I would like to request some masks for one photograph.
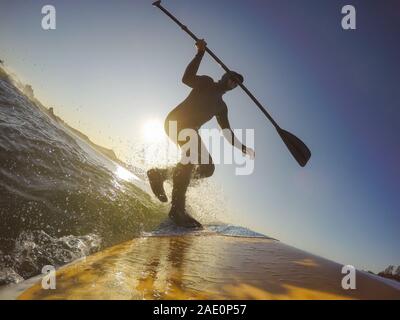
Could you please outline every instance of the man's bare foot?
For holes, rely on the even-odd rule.
[[[181,227],[197,229],[203,229],[203,227],[200,222],[199,222],[191,216],[184,210],[173,208],[170,209],[169,215],[170,219],[177,225]]]
[[[164,180],[163,176],[162,175],[158,169],[151,169],[147,171],[147,175],[150,183],[151,188],[155,196],[162,202],[167,202],[168,200],[163,186]]]

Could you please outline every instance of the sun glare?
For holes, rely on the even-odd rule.
[[[142,146],[143,144],[142,152],[143,152],[142,156],[143,162],[148,168],[156,166],[165,166],[171,164],[175,164],[179,160],[180,156],[180,151],[169,139],[164,129],[164,125],[162,121],[156,118],[147,120],[143,123],[142,130]]]
[[[135,175],[126,169],[118,165],[116,169],[115,173],[117,176],[119,178],[123,180],[129,181],[134,180],[139,180]]]
[[[163,123],[158,119],[152,119],[147,121],[146,121],[143,126],[142,131],[143,136],[146,142],[159,142],[165,139],[165,135]]]

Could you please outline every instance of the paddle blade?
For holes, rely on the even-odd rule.
[[[298,138],[292,134],[280,128],[277,131],[284,142],[293,156],[297,161],[301,167],[304,167],[307,163],[311,156],[311,152],[305,144]]]

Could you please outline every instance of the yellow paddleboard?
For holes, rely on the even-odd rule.
[[[341,283],[344,276],[341,265],[307,253],[267,238],[232,237],[215,234],[200,234],[177,236],[153,236],[138,238],[110,248],[57,270],[56,277],[56,289],[42,289],[41,280],[21,293],[18,299],[400,299],[400,291],[371,275],[356,271],[356,290],[343,290]]]

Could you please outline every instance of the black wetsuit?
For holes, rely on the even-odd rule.
[[[187,98],[168,114],[165,123],[166,130],[168,135],[168,121],[171,120],[177,121],[178,125],[178,130],[186,128],[189,128],[197,130],[204,124],[216,116],[219,123],[222,128],[225,128],[229,126],[228,117],[228,110],[226,105],[222,98],[223,94],[227,91],[225,83],[221,82],[215,83],[211,77],[203,75],[202,76],[196,75],[197,72],[204,53],[199,52],[189,64],[186,69],[183,77],[182,82],[192,88],[192,90]]]
[[[192,61],[188,65],[182,78],[182,82],[192,88],[191,92],[187,98],[169,113],[165,121],[165,129],[168,135],[174,143],[180,146],[184,145],[188,141],[179,141],[177,137],[182,129],[194,129],[197,135],[199,148],[197,152],[199,158],[198,164],[187,163],[189,164],[178,163],[174,168],[160,169],[154,169],[150,170],[150,176],[157,177],[152,179],[153,185],[157,185],[155,193],[159,196],[162,187],[159,183],[160,179],[165,180],[172,174],[173,181],[172,204],[170,215],[176,221],[187,220],[187,214],[182,214],[185,210],[185,195],[191,178],[201,178],[210,177],[213,173],[215,169],[212,159],[198,133],[201,126],[210,120],[215,116],[221,129],[230,128],[228,117],[228,110],[226,105],[222,98],[223,94],[229,90],[227,82],[228,78],[223,78],[218,82],[214,82],[212,78],[204,75],[198,77],[197,72],[200,64],[205,52],[198,52]],[[177,127],[177,132],[169,132],[170,125],[170,121],[176,121]],[[200,155],[202,159],[208,156],[208,163],[201,163]],[[190,217],[190,222],[196,221]],[[163,195],[162,201],[166,200]]]
[[[165,130],[172,141],[180,147],[186,156],[190,156],[189,161],[181,161],[174,167],[162,169],[154,168],[147,171],[151,189],[160,201],[164,202],[168,201],[163,185],[164,181],[172,177],[173,183],[171,207],[169,217],[180,226],[201,228],[201,224],[188,214],[185,209],[185,195],[191,178],[199,179],[209,177],[213,175],[215,167],[210,154],[202,141],[198,129],[215,116],[221,129],[229,129],[232,137],[233,132],[230,127],[228,117],[228,109],[222,98],[224,93],[234,88],[231,80],[237,83],[243,82],[243,77],[237,73],[232,71],[225,73],[218,82],[207,76],[196,75],[205,52],[198,52],[192,61],[188,65],[182,78],[182,82],[193,89],[187,98],[168,114],[164,124]],[[180,142],[179,133],[185,129],[192,129],[190,133],[196,135],[189,138],[184,134],[188,139]],[[188,142],[189,148],[185,149]],[[241,145],[244,151],[245,146]]]
[[[216,83],[210,76],[196,75],[205,52],[198,52],[192,61],[188,65],[181,81],[193,89],[186,99],[170,112],[165,121],[165,130],[175,144],[182,146],[187,141],[176,141],[176,135],[169,132],[169,121],[176,121],[178,132],[187,128],[199,130],[201,126],[210,120],[215,116],[221,128],[229,128],[228,113],[228,109],[222,98],[223,94],[227,91],[227,83],[220,81]],[[172,208],[175,206],[181,208],[185,208],[185,194],[191,178],[199,179],[209,177],[213,175],[215,168],[211,157],[204,145],[199,134],[197,133],[198,147],[198,164],[193,172],[194,165],[190,163],[186,164],[178,163],[174,171],[173,176]],[[202,163],[200,157],[208,157],[207,164]]]

